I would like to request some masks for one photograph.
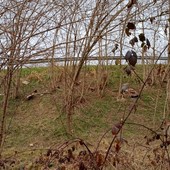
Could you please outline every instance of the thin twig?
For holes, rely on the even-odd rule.
[[[96,153],[102,140],[105,136],[107,133],[111,131],[111,128],[109,128],[102,136],[99,141],[95,150]]]
[[[119,129],[117,134],[120,132],[126,121],[127,121],[131,114],[133,110],[134,110],[137,103],[139,99],[139,96],[135,101],[130,110],[129,111],[129,112],[125,118],[122,122],[122,127]],[[116,137],[116,135],[112,140],[108,149],[106,153],[106,155],[103,163],[102,170],[105,164],[111,148],[113,144],[114,140],[115,142]],[[165,48],[164,48],[155,62],[155,63],[149,73],[147,77],[150,77],[151,74],[154,69],[156,64],[166,49],[167,49],[168,45],[166,45]],[[143,84],[139,93],[139,95],[140,97],[142,93],[146,83],[147,79],[146,79]],[[168,161],[169,159],[169,155],[167,149],[166,149],[168,156]]]

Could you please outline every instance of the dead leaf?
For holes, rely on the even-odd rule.
[[[53,155],[52,154],[52,153],[51,149],[48,149],[46,155],[47,156]]]
[[[168,32],[167,28],[168,30],[168,24],[166,24],[165,27],[164,32],[167,37]]]
[[[150,17],[150,19],[151,25],[155,19],[155,17]]]
[[[130,33],[128,28],[126,28],[125,31],[126,35],[129,36],[131,35],[131,31]]]
[[[144,40],[145,42],[145,36],[142,32],[140,35],[139,33],[139,40],[143,42]]]
[[[23,83],[21,84],[28,85],[30,82],[26,80],[25,80],[21,82]]]
[[[121,144],[119,143],[115,143],[115,147],[114,145],[115,149],[115,151],[118,153],[119,152],[121,148]]]
[[[119,130],[115,125],[112,127],[112,135],[114,135],[114,136],[118,134]]]
[[[129,83],[124,83],[121,88],[121,93],[123,94],[129,87]]]
[[[148,48],[148,50],[151,46],[149,39],[146,39],[146,43]]]
[[[131,71],[131,67],[129,65],[124,68],[123,69],[128,76],[130,76],[132,72]]]
[[[135,43],[132,38],[129,42],[130,45],[131,43],[132,47],[136,44]]]
[[[103,164],[104,160],[104,158],[103,154],[102,154],[98,152],[97,151],[95,156],[97,165],[99,167]]]
[[[120,130],[121,129],[123,125],[122,126],[122,122],[121,122],[114,124],[112,128],[112,135],[117,135]]]
[[[136,27],[134,23],[130,22],[128,22],[127,27],[128,29],[132,29],[132,30],[136,29]]]
[[[115,44],[115,46],[112,50],[113,53],[115,53],[115,52],[118,48],[118,44]]]
[[[142,48],[145,44],[146,46],[145,42],[142,42],[141,45]]]
[[[127,51],[127,52],[125,56],[126,61],[128,61],[130,65],[135,66],[137,62],[137,55],[135,51],[131,50]]]
[[[147,52],[147,48],[148,48],[146,44],[144,44],[142,48],[143,52]]]
[[[33,147],[35,145],[32,143],[28,145],[31,147]]]
[[[129,43],[130,45],[131,43],[132,47],[136,44],[135,43],[139,42],[138,41],[138,38],[136,36],[130,40]]]

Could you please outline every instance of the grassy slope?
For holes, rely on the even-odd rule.
[[[66,116],[61,109],[62,97],[61,99],[62,86],[51,94],[47,94],[42,96],[38,96],[34,99],[29,101],[24,100],[26,96],[36,89],[41,93],[49,89],[50,85],[49,69],[45,68],[34,68],[30,69],[22,69],[22,80],[27,80],[30,82],[27,86],[22,84],[21,89],[21,97],[18,99],[10,99],[7,127],[8,125],[8,132],[5,144],[4,155],[10,155],[16,153],[15,151],[22,152],[17,156],[21,157],[21,162],[28,161],[29,157],[31,159],[32,152],[36,153],[38,154],[43,149],[65,141],[73,137],[66,133]],[[86,102],[81,104],[75,109],[75,113],[73,116],[73,124],[74,138],[78,137],[90,142],[94,145],[96,145],[102,135],[116,122],[120,120],[123,116],[127,114],[132,103],[129,99],[118,101],[117,98],[119,83],[121,72],[119,66],[109,67],[110,76],[108,85],[106,89],[104,97],[100,98],[95,92],[89,92],[85,96]],[[138,104],[137,112],[132,114],[129,119],[128,122],[140,123],[150,127],[157,126],[161,123],[165,99],[165,89],[160,88],[160,86],[154,86],[145,88],[139,101]],[[127,124],[123,130],[123,134],[126,139],[131,141],[134,140],[142,141],[147,131],[138,126]],[[141,85],[135,81],[135,76],[131,77],[123,77],[123,82],[129,82],[133,88],[139,89]],[[109,144],[112,137],[110,132],[105,139],[105,143]],[[140,74],[140,68],[137,68],[137,72]],[[33,151],[32,148],[39,149]],[[158,103],[156,108],[156,99]]]

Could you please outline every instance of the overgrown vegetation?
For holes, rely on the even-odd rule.
[[[102,98],[99,93],[98,95],[96,74],[97,66],[87,66],[83,68],[82,75],[79,82],[76,87],[78,94],[82,86],[86,89],[81,101],[78,97],[74,112],[73,119],[73,127],[71,135],[67,130],[67,118],[62,106],[63,100],[62,95],[64,86],[63,85],[64,80],[60,80],[60,75],[62,71],[62,67],[56,66],[56,89],[51,90],[51,85],[49,79],[50,73],[48,68],[42,68],[22,69],[21,74],[21,87],[20,96],[16,99],[10,99],[9,104],[9,109],[7,115],[7,130],[1,163],[2,167],[15,168],[28,167],[33,169],[43,167],[46,169],[51,168],[65,168],[70,169],[83,167],[86,168],[102,168],[107,149],[109,148],[111,142],[114,137],[111,129],[125,117],[128,113],[130,108],[135,101],[127,95],[119,97],[119,79],[123,73],[123,83],[129,83],[131,88],[139,91],[141,87],[141,83],[138,77],[134,74],[129,77],[123,71],[122,67],[118,66],[108,66],[109,78]],[[162,85],[158,81],[151,86],[146,84],[137,104],[137,109],[131,115],[123,127],[120,135],[118,135],[110,151],[104,167],[112,169],[117,168],[139,168],[141,165],[141,169],[148,168],[155,168],[157,165],[161,167],[160,162],[162,162],[162,168],[167,166],[165,148],[159,147],[164,143],[159,139],[154,139],[156,133],[163,140],[163,132],[160,127],[164,117],[166,90],[166,82]],[[138,65],[136,71],[140,76],[142,66]],[[37,91],[31,99],[26,98],[35,90]],[[160,69],[158,64],[154,70],[155,74]],[[140,161],[144,158],[144,162]],[[84,78],[84,71],[86,75]]]
[[[127,2],[123,0],[116,1],[102,0],[75,0],[71,1],[27,0],[7,0],[1,2],[0,11],[0,105],[0,166],[4,169],[17,168],[22,169],[26,168],[35,169],[110,169],[149,169],[168,169],[170,164],[169,153],[169,147],[170,141],[169,137],[170,93],[170,35],[170,29],[169,25],[170,19],[170,5],[167,0],[149,1],[131,0]],[[49,66],[42,68],[29,68],[30,64],[45,62]],[[158,64],[162,58],[167,60],[166,64]],[[90,66],[89,61],[96,59],[94,66]],[[60,61],[60,65],[56,65],[56,60]]]

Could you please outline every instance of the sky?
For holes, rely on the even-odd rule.
[[[26,56],[27,57],[32,56],[32,58],[47,58],[52,56],[53,52],[51,47],[55,44],[54,53],[54,57],[81,57],[82,55],[86,40],[88,40],[91,34],[87,33],[88,27],[93,14],[93,10],[97,1],[98,0],[62,1],[54,1],[40,0],[31,1],[23,6],[18,5],[14,5],[15,3],[19,4],[23,1],[6,0],[1,2],[0,9],[1,11],[5,10],[7,5],[11,7],[4,14],[0,15],[0,43],[1,49],[5,49],[9,55],[11,51],[11,43],[12,31],[16,32],[17,28],[15,25],[17,21],[17,15],[22,8],[23,7],[22,14],[19,22],[19,26],[23,22],[24,26],[20,29],[23,31],[22,38],[22,43],[17,45],[17,50],[19,49],[21,58]],[[136,4],[130,9],[125,8],[109,25],[104,32],[110,30],[90,51],[89,56],[100,56],[98,55],[107,56],[120,56],[122,51],[123,55],[124,56],[128,50],[134,50],[138,55],[142,54],[141,42],[136,43],[133,47],[129,44],[129,41],[136,36],[138,38],[139,33],[144,33],[146,37],[151,42],[151,48],[146,51],[144,56],[152,56],[154,53],[158,56],[168,42],[169,33],[167,28],[167,36],[165,33],[165,29],[168,22],[167,15],[163,15],[168,9],[168,0],[158,0],[153,6],[153,0],[138,0],[138,4]],[[103,17],[108,11],[108,16],[105,21],[107,22],[116,12],[125,6],[130,1],[126,0],[122,1],[118,0],[108,0],[106,5],[108,9],[100,10],[101,4],[96,5],[96,11],[103,13]],[[128,37],[122,29],[125,23],[132,22],[136,25],[136,30],[129,30],[132,34]],[[113,54],[112,50],[116,43],[119,44],[119,48]],[[98,20],[97,16],[93,22],[97,24]],[[96,29],[95,27],[91,29],[91,33]],[[163,56],[167,57],[167,52],[165,52]],[[150,18],[155,17],[151,23]],[[123,44],[121,52],[120,43]],[[99,32],[103,25],[101,25],[101,28],[97,28]],[[116,2],[121,4],[116,6]],[[39,5],[35,3],[39,1]],[[46,32],[39,34],[39,33],[44,31]],[[19,36],[17,33],[17,39]],[[129,12],[129,17],[127,17]],[[73,24],[68,24],[73,22]],[[15,42],[18,43],[19,40]]]

